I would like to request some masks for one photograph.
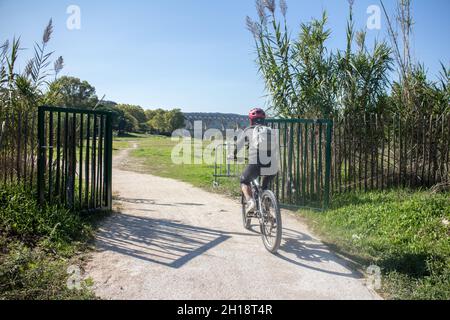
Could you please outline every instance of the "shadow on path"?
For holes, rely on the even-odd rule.
[[[140,217],[124,214],[118,214],[110,218],[107,225],[100,229],[97,235],[97,248],[102,251],[108,251],[115,252],[133,257],[150,262],[165,265],[174,268],[179,268],[194,258],[204,253],[231,238],[232,235],[242,235],[251,237],[255,235],[241,233],[230,233],[206,228],[191,226],[175,221]]]
[[[333,254],[327,246],[301,232],[287,228],[283,228],[282,242],[277,254],[274,255],[287,262],[303,268],[309,269],[334,275],[359,279],[364,278],[364,275],[357,271],[353,270],[348,266],[346,264],[344,260]],[[332,263],[343,266],[346,270],[345,272],[339,272],[319,267],[318,266],[321,262],[325,267]],[[259,225],[252,225],[252,229],[250,231],[255,234],[259,234]]]
[[[187,225],[178,221],[135,216],[121,213],[111,217],[107,224],[98,231],[97,238],[97,248],[101,251],[111,251],[146,261],[163,265],[173,268],[179,268],[200,255],[228,240],[233,236],[260,237],[256,230],[252,233],[239,233]],[[283,241],[277,257],[287,262],[297,266],[335,275],[353,278],[362,278],[361,274],[350,270],[341,259],[329,251],[325,245],[300,232],[285,228],[283,232]],[[346,267],[346,272],[338,272],[328,269],[331,263],[339,264]]]

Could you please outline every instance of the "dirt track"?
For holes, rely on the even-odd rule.
[[[114,158],[113,183],[120,200],[116,201],[122,212],[113,215],[104,222],[96,237],[96,249],[86,267],[86,276],[93,279],[96,294],[105,299],[379,299],[379,297],[366,287],[362,276],[348,267],[345,261],[339,258],[310,233],[304,224],[288,212],[283,212],[283,242],[278,256],[271,255],[265,250],[255,224],[253,233],[242,228],[239,203],[223,196],[209,193],[182,182],[123,170],[127,165],[127,151]]]

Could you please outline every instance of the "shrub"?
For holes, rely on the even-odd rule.
[[[88,233],[90,228],[86,222],[82,220],[80,216],[64,208],[54,205],[48,205],[42,208],[39,207],[34,195],[20,185],[7,186],[0,190],[0,230],[9,235],[28,242],[35,242],[44,237],[48,238],[56,242],[66,242],[79,239]]]

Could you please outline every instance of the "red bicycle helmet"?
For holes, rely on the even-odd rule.
[[[249,118],[251,122],[255,121],[256,120],[264,119],[266,118],[266,114],[264,110],[260,108],[253,108],[249,113]]]

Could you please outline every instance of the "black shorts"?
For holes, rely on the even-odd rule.
[[[260,176],[261,176],[261,170],[262,166],[255,164],[249,164],[245,169],[241,176],[240,183],[246,185],[250,185],[252,181],[256,179]],[[269,189],[268,188],[268,186],[275,176],[263,176],[262,182],[262,186],[263,190]]]

